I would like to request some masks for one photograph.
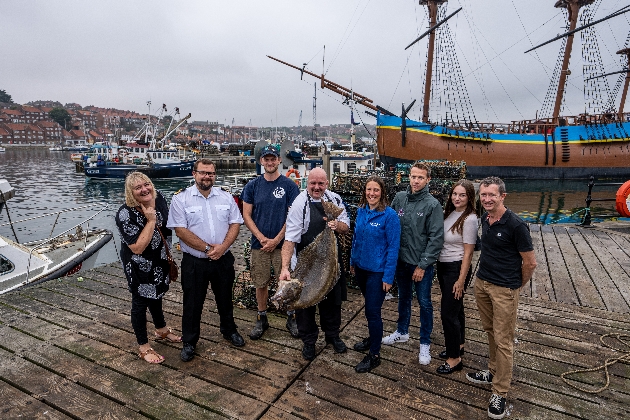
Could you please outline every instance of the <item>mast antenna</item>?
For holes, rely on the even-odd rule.
[[[317,142],[317,130],[316,126],[317,122],[316,111],[316,99],[317,99],[316,95],[317,89],[317,85],[315,81],[314,83],[314,87],[313,108],[313,140]]]

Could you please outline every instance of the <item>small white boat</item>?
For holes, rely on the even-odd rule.
[[[107,209],[109,205],[104,205],[96,213],[54,237],[52,234],[61,214],[67,217],[69,213],[83,210],[96,205],[88,205],[56,212],[44,214],[13,222],[9,218],[9,222],[0,225],[1,226],[10,226],[15,235],[16,225],[31,223],[36,219],[42,219],[46,223],[50,223],[48,218],[55,217],[49,237],[23,243],[19,243],[17,239],[12,240],[4,236],[0,236],[0,294],[22,287],[39,283],[68,275],[94,267],[98,253],[103,246],[112,239],[112,234],[109,230],[90,227],[90,221],[97,215]],[[0,179],[0,215],[7,201],[14,196],[14,190],[6,180]]]
[[[54,147],[49,147],[49,151],[62,151],[64,150],[62,146],[52,146]]]
[[[6,150],[6,148],[5,147],[1,147],[0,145],[0,152],[5,152]]]

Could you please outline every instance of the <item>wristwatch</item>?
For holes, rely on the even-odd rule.
[[[211,246],[210,245],[206,245],[205,249],[205,253],[206,253],[211,250]]]

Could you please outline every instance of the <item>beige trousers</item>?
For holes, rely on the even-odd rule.
[[[489,349],[489,358],[488,369],[493,376],[492,383],[492,389],[493,393],[506,397],[510,387],[512,376],[515,329],[519,295],[519,290],[498,286],[480,279],[476,277],[474,292],[483,328],[488,335]]]

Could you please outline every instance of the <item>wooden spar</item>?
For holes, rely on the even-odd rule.
[[[425,85],[425,86],[422,121],[425,123],[429,123],[429,105],[431,93],[432,70],[434,54],[435,38],[435,29],[430,33],[429,40]],[[420,0],[420,4],[426,3],[429,10],[430,20],[430,26],[432,27],[436,25],[438,4],[443,3],[448,0]]]
[[[353,100],[357,103],[375,111],[378,111],[377,107],[374,105],[372,100],[365,96],[357,93],[349,89],[331,81],[325,78],[323,74],[321,76],[294,65],[288,63],[268,55],[267,57],[280,63],[298,70],[302,73],[305,73],[321,80],[321,89],[328,89],[345,97]]]
[[[568,35],[558,87],[553,114],[553,120],[555,124],[557,124],[565,88],[566,79],[569,73],[568,69],[574,37],[574,33],[571,32],[576,28],[579,10],[584,5],[591,4],[595,0],[559,0],[554,7],[567,7],[568,15],[570,26],[570,35]]]
[[[412,46],[426,36],[445,23],[456,14],[464,8],[461,7],[438,23],[432,26],[424,33],[417,38],[405,48],[405,50],[409,49]]]
[[[621,9],[603,18],[562,34],[554,38],[536,46],[526,51],[525,50],[525,54],[555,41],[563,38],[587,28],[612,18],[630,11],[630,6],[626,6]],[[590,0],[583,0],[588,4],[593,2]],[[560,7],[557,4],[556,7]],[[556,4],[561,3],[560,1]]]
[[[596,76],[591,77],[584,80],[586,81],[594,79],[608,76],[617,74],[626,73],[630,72],[629,68],[624,70],[622,70],[608,73]]]
[[[619,120],[623,122],[623,114],[629,83],[630,85],[630,73],[627,72],[626,75],[624,87],[619,108]],[[628,59],[628,67],[630,70],[630,48],[626,48],[621,50],[616,53],[619,54],[625,54]]]

